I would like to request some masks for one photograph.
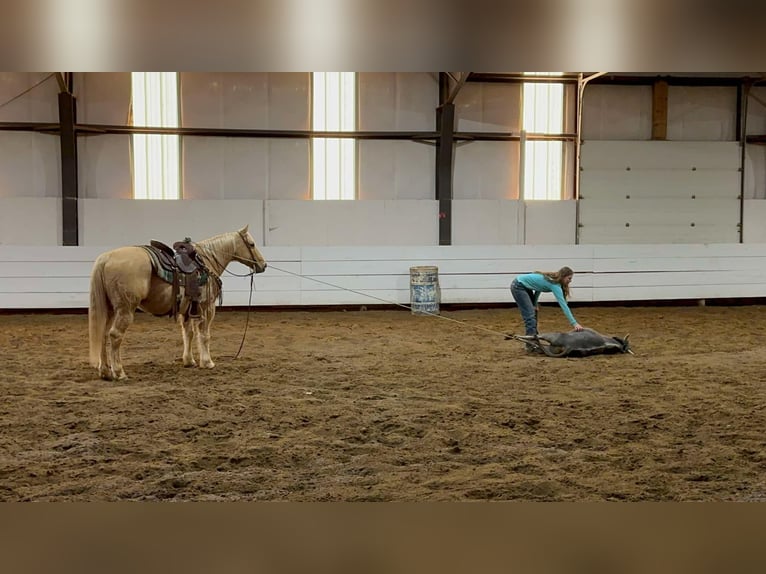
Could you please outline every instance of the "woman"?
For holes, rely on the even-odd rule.
[[[580,331],[584,328],[576,321],[569,308],[566,300],[569,295],[569,286],[574,273],[572,269],[566,266],[555,272],[538,272],[520,275],[515,278],[511,285],[511,293],[517,304],[524,322],[526,335],[537,335],[537,320],[538,300],[541,292],[552,292],[567,319],[576,331]],[[531,350],[529,344],[526,350]]]

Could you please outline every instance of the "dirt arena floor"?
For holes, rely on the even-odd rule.
[[[218,365],[212,370],[181,367],[181,335],[172,320],[139,315],[128,333],[123,354],[128,381],[105,383],[87,363],[87,316],[83,314],[0,314],[0,501],[237,500],[323,501],[508,500],[557,501],[766,501],[766,306],[690,307],[586,307],[574,309],[581,323],[610,335],[630,333],[635,354],[566,359],[527,355],[521,344],[482,329],[520,332],[522,322],[515,308],[442,311],[452,321],[410,314],[407,310],[253,311],[241,356],[233,360],[242,340],[246,312],[221,311],[213,326],[212,353]],[[557,306],[542,307],[540,331],[556,331],[568,328]]]

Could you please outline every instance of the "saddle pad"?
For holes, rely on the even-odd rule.
[[[166,269],[160,264],[160,261],[155,247],[143,245],[141,247],[149,254],[153,268],[158,277],[169,284],[173,284],[173,272]]]

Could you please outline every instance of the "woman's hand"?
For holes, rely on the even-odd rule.
[[[573,327],[574,330],[577,331],[581,331],[584,329],[579,323],[575,323],[575,324]]]

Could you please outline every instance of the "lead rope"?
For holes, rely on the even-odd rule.
[[[405,305],[400,303],[375,296],[356,290],[344,287],[320,280],[310,276],[303,275],[282,269],[269,264],[269,269],[274,269],[278,271],[299,277],[311,280],[324,285],[350,292],[377,300],[385,303],[412,310],[411,306]],[[417,312],[440,319],[453,322],[458,324],[494,334],[498,334],[507,337],[507,333],[468,323],[423,310]]]
[[[252,296],[254,288],[254,273],[250,273],[250,290],[248,302],[248,310],[246,316],[246,321],[241,342],[238,350],[232,360],[236,360],[239,356],[242,350],[245,341],[246,335],[248,329],[251,306]]]
[[[222,269],[221,276],[225,273],[238,277],[250,277],[250,288],[245,326],[239,348],[237,352],[231,360],[235,360],[239,357],[244,345],[249,324],[252,302],[252,297],[254,289],[254,277],[255,271],[251,271],[246,274],[238,274],[228,270],[227,267],[222,265],[215,253],[203,248],[204,255],[212,259]],[[222,283],[220,276],[216,275],[216,278],[219,283],[219,301],[222,306],[223,300],[223,290]],[[253,260],[246,260],[243,258],[237,258],[236,260],[242,263],[246,261],[253,262]]]

